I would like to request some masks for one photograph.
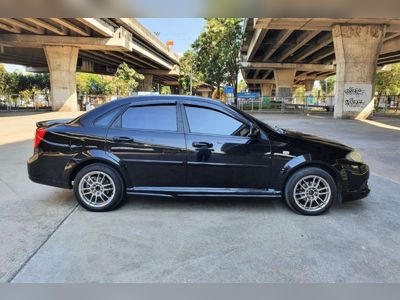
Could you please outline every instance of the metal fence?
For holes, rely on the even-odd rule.
[[[18,94],[4,95],[0,96],[0,111],[28,111],[47,110],[51,110],[51,107],[49,94],[40,93],[36,93],[31,95],[27,95],[22,93]]]
[[[319,97],[309,96],[303,97],[261,97],[253,99],[243,99],[239,98],[237,102],[238,109],[253,111],[265,111],[288,112],[312,112],[310,111],[332,113],[333,111],[334,96]]]

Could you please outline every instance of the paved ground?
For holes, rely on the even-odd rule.
[[[0,257],[0,281],[25,282],[365,282],[400,281],[400,147],[400,119],[377,119],[375,124],[290,115],[258,115],[262,119],[283,127],[319,134],[358,147],[372,168],[370,196],[366,199],[333,207],[328,214],[317,217],[306,217],[292,213],[278,200],[220,199],[187,199],[131,198],[117,211],[99,214],[87,212],[76,205],[72,192],[34,184],[27,179],[25,161],[31,153],[34,123],[38,118],[51,119],[57,114],[24,116],[24,126],[13,117],[0,117]],[[16,132],[17,124],[22,131],[15,140],[7,132]],[[7,142],[2,138],[7,135]]]

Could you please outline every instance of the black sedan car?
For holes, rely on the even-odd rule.
[[[237,109],[214,100],[184,96],[142,96],[113,101],[88,112],[73,120],[57,120],[38,122],[34,144],[34,154],[28,161],[28,171],[30,179],[35,182],[63,188],[73,188],[76,198],[81,205],[91,211],[104,211],[113,209],[121,203],[126,195],[146,195],[170,197],[178,196],[187,197],[207,196],[220,197],[282,197],[293,211],[308,215],[316,215],[327,211],[334,201],[363,198],[369,193],[368,185],[369,169],[358,152],[347,146],[311,135],[272,127]]]

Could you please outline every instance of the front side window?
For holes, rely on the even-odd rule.
[[[211,134],[221,135],[242,136],[247,136],[249,133],[249,126],[239,121],[234,118],[218,111],[212,109],[196,107],[192,106],[185,106],[185,109],[190,129],[190,132],[194,133]]]
[[[152,105],[150,106],[130,107],[122,114],[121,119],[121,127],[127,129],[154,130],[177,131],[176,105]]]

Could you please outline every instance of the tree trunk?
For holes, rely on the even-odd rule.
[[[217,99],[220,99],[220,84],[218,81],[217,86]]]

